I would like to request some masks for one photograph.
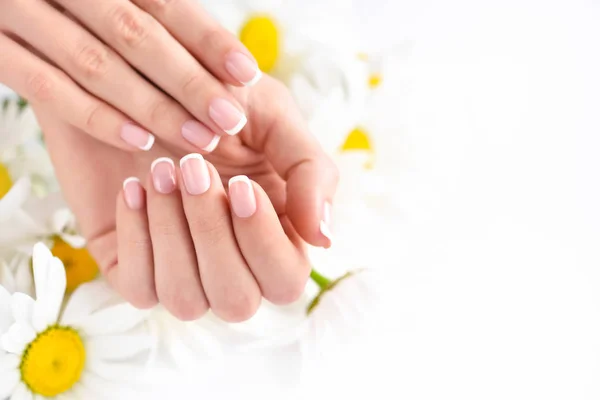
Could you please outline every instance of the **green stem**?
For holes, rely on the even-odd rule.
[[[321,290],[323,290],[330,286],[332,283],[332,281],[322,275],[313,268],[311,271],[310,278],[319,286]]]

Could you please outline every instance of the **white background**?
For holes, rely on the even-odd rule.
[[[392,262],[390,273],[400,298],[389,318],[395,326],[394,342],[386,342],[387,352],[374,345],[372,349],[392,364],[368,365],[386,378],[383,398],[418,399],[599,399],[600,391],[600,1],[444,1],[440,0],[408,1],[356,0],[355,26],[366,44],[377,49],[396,50],[403,56],[385,77],[398,93],[389,105],[390,127],[401,162],[388,184],[396,191],[403,221],[391,232],[377,232],[395,244],[393,256],[380,261],[372,248],[374,262]]]

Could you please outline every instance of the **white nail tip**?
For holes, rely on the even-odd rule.
[[[135,182],[140,183],[140,180],[136,177],[129,177],[123,181],[123,188],[124,190],[127,185],[127,184],[131,182]]]
[[[154,160],[151,165],[151,171],[153,171],[155,167],[158,163],[164,162],[168,162],[169,163],[174,167],[174,161],[167,157],[161,157]]]
[[[325,221],[321,221],[320,224],[320,230],[323,235],[328,239],[331,241],[332,241],[333,237],[332,233],[329,227]]]
[[[261,70],[259,69],[258,68],[256,74],[253,79],[247,82],[242,82],[244,85],[249,87],[253,86],[262,78],[263,74]]]
[[[194,159],[202,161],[204,161],[204,159],[202,155],[197,153],[193,153],[189,154],[180,159],[179,163],[180,167],[181,168],[186,161],[190,159]]]
[[[150,134],[149,135],[148,140],[145,146],[144,146],[140,148],[144,151],[149,151],[153,146],[155,142],[155,138],[154,135]]]
[[[244,127],[246,125],[248,121],[246,116],[242,114],[242,116],[240,120],[237,125],[233,128],[228,130],[223,130],[229,135],[235,135],[239,133]]]
[[[219,135],[215,135],[209,144],[205,147],[202,149],[208,152],[212,152],[217,146],[219,142],[221,137]]]
[[[228,183],[228,187],[231,187],[232,184],[238,182],[243,182],[250,187],[252,186],[251,183],[251,182],[247,176],[243,175],[239,175],[231,178]]]

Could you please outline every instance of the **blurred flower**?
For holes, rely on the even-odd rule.
[[[33,293],[33,280],[30,263],[30,258],[22,254],[15,254],[10,260],[0,260],[0,286],[2,286],[11,294],[17,292],[24,293],[30,295]]]
[[[13,400],[53,398],[59,396],[64,399],[106,397],[108,389],[120,381],[134,381],[145,365],[151,350],[153,343],[144,321],[148,314],[121,302],[114,292],[100,281],[81,286],[72,296],[61,313],[66,286],[66,276],[64,268],[59,259],[53,256],[44,244],[38,242],[33,249],[33,264],[36,300],[23,293],[16,293],[11,296],[4,287],[0,287],[0,374],[0,398],[9,397]]]
[[[19,99],[7,99],[0,108],[0,199],[5,195],[19,178],[26,177],[30,179],[34,193],[38,195],[44,195],[58,188],[51,161],[43,143],[40,129],[32,109],[28,106],[21,103]]]
[[[300,3],[292,3],[282,0],[234,0],[230,1],[212,0],[201,0],[202,5],[226,28],[236,35],[254,56],[261,70],[285,82],[296,67],[304,52],[318,45],[341,49],[346,45],[353,45],[353,30],[349,29],[339,6],[328,2],[320,2],[309,8]]]

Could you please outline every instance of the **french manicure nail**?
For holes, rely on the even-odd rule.
[[[331,204],[325,201],[324,205],[322,219],[320,223],[320,232],[331,242],[333,237],[331,229]]]
[[[185,187],[188,193],[192,195],[198,195],[207,191],[210,186],[210,176],[207,164],[201,154],[192,153],[187,155],[180,160],[180,166]]]
[[[134,124],[130,123],[123,124],[121,131],[121,138],[127,143],[142,150],[147,151],[151,149],[155,141],[155,137],[150,133],[142,128]]]
[[[182,136],[188,141],[194,145],[208,152],[212,152],[218,144],[220,139],[220,136],[214,133],[202,124],[193,120],[191,120],[184,123],[181,130]]]
[[[241,175],[233,177],[229,181],[229,195],[234,213],[237,216],[241,218],[247,218],[253,215],[256,210],[256,201],[253,186],[247,176]]]
[[[230,135],[236,135],[243,129],[247,122],[247,119],[244,113],[227,100],[220,98],[212,100],[209,110],[209,114],[212,120],[225,132]]]
[[[125,179],[123,183],[123,188],[124,198],[127,205],[130,209],[134,210],[138,210],[143,207],[144,197],[144,190],[141,184],[139,179],[135,177],[130,177]]]
[[[175,190],[176,186],[175,168],[172,160],[166,157],[162,157],[153,161],[151,165],[151,173],[154,187],[159,193],[168,194]]]
[[[257,63],[247,55],[240,52],[233,52],[228,55],[225,66],[228,72],[238,81],[246,86],[253,86],[259,81],[262,76],[262,73],[259,68]]]

